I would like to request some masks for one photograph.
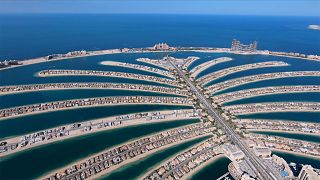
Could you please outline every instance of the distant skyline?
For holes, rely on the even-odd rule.
[[[320,0],[0,0],[0,13],[97,13],[120,14],[204,14],[227,15],[266,15],[301,16],[320,16]]]

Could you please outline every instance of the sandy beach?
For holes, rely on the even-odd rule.
[[[139,70],[147,72],[153,73],[164,76],[171,78],[175,78],[174,77],[169,71],[166,71],[159,69],[148,66],[146,66],[139,64],[133,64],[124,62],[110,61],[103,61],[99,64],[103,65],[112,66],[127,68],[132,69]]]
[[[186,180],[187,179],[191,179],[191,177],[198,173],[200,171],[205,167],[209,165],[219,159],[223,157],[228,157],[223,154],[218,154],[220,155],[217,155],[211,158],[207,161],[203,163],[199,166],[198,166],[194,169],[189,172],[187,176],[182,178],[182,179]]]
[[[62,136],[48,140],[40,142],[35,143],[31,145],[29,145],[23,148],[18,148],[15,150],[9,151],[5,153],[1,153],[0,156],[1,157],[7,156],[16,153],[20,152],[37,147],[48,144],[73,138],[85,135],[87,135],[99,132],[111,130],[121,128],[138,125],[159,123],[173,121],[179,121],[188,120],[199,119],[199,117],[184,117],[178,116],[180,117],[172,117],[164,119],[156,120],[134,119],[132,120],[122,121],[122,124],[117,126],[111,126],[106,128],[94,129],[93,129],[89,131],[76,130],[70,134],[66,136]],[[94,120],[90,120],[91,123],[97,123],[102,121],[107,122],[115,121],[116,116],[112,116],[114,117],[101,118]],[[23,135],[21,136],[15,137],[4,140],[0,140],[10,143],[16,142],[21,139]],[[169,111],[161,111],[164,113],[171,112]],[[63,126],[67,126],[69,125],[65,125]],[[54,127],[57,128],[59,127]]]
[[[99,71],[97,74],[95,70],[95,73],[86,73],[86,71],[84,70],[67,70],[75,73],[62,74],[64,73],[58,74],[46,74],[44,75],[40,72],[34,75],[37,77],[47,77],[66,76],[88,76],[105,77],[109,77],[120,78],[138,80],[152,82],[158,83],[161,84],[166,84],[171,86],[180,87],[180,85],[176,83],[176,81],[170,79],[153,76],[144,75],[140,74],[131,73],[119,72],[103,71]],[[79,73],[76,72],[78,71]],[[107,74],[102,74],[105,73]]]
[[[320,134],[314,133],[310,133],[299,131],[294,130],[292,131],[279,130],[265,129],[245,129],[249,131],[249,132],[253,132],[254,133],[253,131],[268,132],[277,132],[282,133],[295,134],[308,135],[315,136],[319,136],[320,138]]]
[[[74,87],[70,87],[71,85],[76,83],[74,83],[64,83],[66,87],[60,86],[54,87],[50,86],[41,88],[27,89],[15,91],[15,90],[12,91],[0,92],[0,96],[3,95],[32,92],[39,91],[61,90],[63,90],[82,89],[86,90],[91,89],[99,90],[97,89],[112,90],[116,90],[135,91],[154,92],[159,93],[177,95],[182,96],[186,96],[185,94],[174,92],[169,92],[163,91],[160,89],[167,90],[173,90],[176,88],[172,88],[160,86],[155,86],[139,84],[128,84],[122,83],[121,86],[127,86],[126,88],[118,87],[119,83],[105,83],[108,84],[113,85],[115,86],[101,87],[91,87],[83,85],[84,86]],[[3,88],[11,88],[16,89],[20,86],[2,86],[0,89]],[[44,84],[32,84],[28,85],[23,85],[25,86],[29,86],[42,85]],[[89,83],[77,83],[78,84],[91,84]],[[97,82],[97,84],[101,84],[103,83]],[[180,89],[176,89],[176,91],[179,90],[180,92]]]
[[[46,57],[42,57],[30,59],[20,61],[23,63],[22,65],[6,67],[7,68],[1,68],[0,71],[3,70],[8,69],[25,66],[35,64],[47,62],[57,61],[59,60],[72,59],[76,58],[85,57],[101,55],[112,54],[121,53],[120,49],[108,49],[110,50],[105,50],[89,51],[89,54],[77,56],[64,57],[52,59],[48,61]]]
[[[65,57],[57,58],[49,60],[45,57],[31,58],[33,59],[20,60],[24,63],[22,65],[14,66],[10,66],[5,68],[1,68],[0,71],[2,70],[14,68],[34,64],[48,62],[61,60],[78,58],[81,57],[85,57],[102,55],[111,54],[127,53],[128,52],[123,52],[122,53],[120,49],[110,49],[106,50],[88,51],[89,54],[76,56]],[[261,51],[253,53],[246,53],[236,52],[230,51],[230,48],[215,48],[213,47],[210,49],[206,47],[208,49],[203,49],[201,50],[197,49],[181,50],[179,51],[192,52],[215,53],[228,53],[232,54],[249,55],[257,55],[274,56],[285,57],[298,59],[307,60],[320,61],[319,59],[308,58],[304,57],[289,56],[289,55],[274,54],[264,53],[264,51]],[[170,51],[142,51],[129,52],[132,53],[146,53],[155,52],[153,53],[160,52],[172,52]]]
[[[232,92],[218,95],[212,97],[212,99],[220,104],[235,101],[237,100],[250,98],[264,96],[266,95],[283,94],[306,93],[319,92],[320,90],[320,86],[314,85],[314,86],[307,85],[305,86],[272,86],[261,88],[254,88],[246,90],[241,90],[236,92]]]
[[[286,78],[299,77],[313,77],[320,76],[320,71],[290,71],[288,72],[282,72],[270,73],[253,75],[236,78],[225,81],[215,84],[209,86],[205,88],[210,93],[215,93],[234,87],[246,84],[258,82],[267,80],[276,79]]]
[[[286,55],[274,54],[264,53],[265,50],[261,50],[257,52],[253,53],[244,53],[232,51],[230,51],[230,48],[214,48],[216,49],[200,50],[184,50],[187,51],[201,52],[208,53],[226,53],[242,55],[261,55],[266,56],[285,57],[297,59],[304,60],[320,61],[320,60],[311,58],[301,57],[292,56]]]
[[[316,159],[320,161],[320,156],[313,156],[308,154],[297,152],[296,152],[285,150],[273,148],[269,148],[273,151],[277,151],[286,153],[291,154],[293,154],[298,156],[302,156],[310,158]]]
[[[180,141],[175,142],[170,144],[165,145],[155,149],[149,151],[145,153],[139,155],[133,158],[131,158],[127,160],[122,163],[115,165],[101,172],[96,174],[96,175],[90,177],[90,179],[96,179],[111,172],[116,170],[121,167],[131,163],[148,156],[158,151],[160,151],[169,147],[171,147],[177,145],[202,137],[208,136],[208,134],[204,134],[198,136]],[[56,170],[51,171],[53,172],[48,173],[39,179],[43,179],[58,172],[62,171],[68,167],[85,162],[86,160],[94,157],[109,149],[111,149],[114,147],[111,147],[103,151],[90,156],[80,160]],[[114,146],[115,147],[119,147],[129,143],[132,141],[136,140],[134,139],[122,144]],[[162,133],[160,132],[156,133],[153,134],[155,134]],[[151,136],[153,135],[148,135]],[[140,139],[142,138],[137,138]]]
[[[159,167],[163,166],[165,164],[169,161],[172,161],[177,156],[182,153],[188,151],[186,150],[182,150],[184,151],[178,152],[176,153],[164,160],[163,161],[163,162],[159,164],[159,163],[152,168],[148,171],[144,173],[145,174],[137,179],[143,179],[148,175],[153,172],[153,171]],[[193,145],[193,146],[188,149],[188,150],[193,148],[196,147],[201,144],[208,140],[207,138],[206,140],[204,140],[198,143]]]
[[[0,118],[0,121],[9,119],[14,118],[25,116],[38,114],[52,112],[66,110],[78,109],[82,108],[95,107],[115,106],[134,105],[167,105],[186,106],[194,106],[191,104],[178,103],[162,102],[153,102],[151,103],[147,101],[143,102],[139,102],[134,101],[130,102],[116,102],[101,104],[93,104],[95,105],[88,104],[90,105],[75,106],[59,108],[53,108],[51,109],[49,108],[46,110],[33,111],[25,113],[19,114],[15,114],[13,115]],[[49,102],[52,103],[56,103],[60,102],[60,101],[57,101],[53,102]],[[71,100],[67,100],[65,101],[61,101],[62,102],[66,102]],[[37,105],[39,104],[34,104],[31,106]],[[20,106],[17,108],[19,108],[24,106]],[[40,104],[44,104],[46,103],[42,103]],[[18,107],[13,107],[16,108]],[[12,108],[7,108],[10,109]],[[7,109],[2,109],[5,110]]]
[[[221,63],[226,62],[233,60],[232,58],[226,57],[219,57],[221,58],[217,58],[206,62],[195,67],[191,70],[190,69],[191,77],[196,77],[202,72],[216,65]]]

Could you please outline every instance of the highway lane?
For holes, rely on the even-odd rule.
[[[184,80],[191,90],[205,107],[208,111],[208,114],[214,118],[219,124],[222,128],[228,134],[231,139],[240,149],[246,156],[246,160],[248,164],[257,175],[258,179],[281,179],[281,177],[277,174],[273,172],[270,172],[268,169],[260,159],[252,153],[249,149],[242,141],[238,135],[230,126],[226,124],[220,114],[216,112],[216,111],[212,106],[211,104],[205,97],[196,87],[175,64],[171,61],[169,57],[168,56],[167,60],[175,69],[178,73],[180,77]]]

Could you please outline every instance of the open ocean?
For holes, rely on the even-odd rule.
[[[319,31],[306,29],[309,24],[320,24],[320,17],[291,17],[259,16],[225,16],[203,15],[124,15],[84,14],[80,15],[66,14],[42,14],[38,15],[30,14],[0,14],[0,59],[23,59],[36,57],[56,53],[64,53],[75,50],[92,50],[116,48],[131,47],[147,47],[159,42],[166,42],[170,45],[175,46],[199,46],[222,47],[229,47],[233,38],[237,38],[246,43],[257,40],[259,49],[264,49],[280,51],[292,51],[309,54],[320,54],[320,36]]]

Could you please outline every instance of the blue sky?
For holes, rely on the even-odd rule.
[[[0,0],[0,13],[108,13],[112,14],[116,13],[125,14],[203,14],[236,15],[273,15],[296,16],[320,16],[320,0]]]

